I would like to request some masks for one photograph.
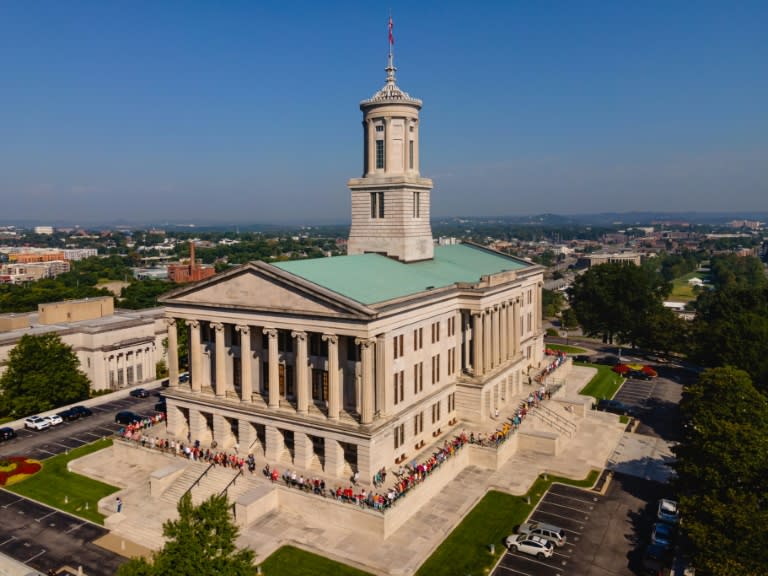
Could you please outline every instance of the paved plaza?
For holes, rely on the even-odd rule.
[[[520,449],[495,471],[468,465],[434,498],[408,519],[396,532],[386,539],[376,537],[352,525],[344,527],[316,521],[310,516],[280,508],[263,516],[241,531],[238,545],[251,547],[260,559],[264,559],[282,545],[291,544],[376,574],[412,574],[481,498],[491,489],[519,495],[524,494],[541,472],[582,479],[593,469],[601,469],[622,444],[625,428],[615,415],[588,410],[579,418],[564,408],[571,401],[578,402],[578,391],[594,376],[594,368],[573,366],[557,396],[543,403],[551,410],[569,414],[578,424],[573,437],[566,439],[558,455],[548,455]],[[71,464],[73,470],[121,487],[119,494],[124,503],[123,511],[118,514],[112,497],[99,505],[108,516],[106,523],[112,534],[100,541],[101,545],[124,555],[146,555],[163,544],[162,522],[176,516],[175,503],[177,496],[150,496],[150,475],[169,466],[188,465],[187,460],[138,447],[131,450],[137,458],[124,459],[125,450],[109,449],[90,455]],[[511,409],[481,429],[456,428],[454,432],[490,433],[513,414]],[[547,432],[547,424],[530,414],[522,423],[520,432],[539,430]],[[259,472],[266,462],[262,459],[249,483],[269,485]],[[414,500],[409,495],[394,506],[409,506]],[[165,431],[157,427],[150,434],[162,436]],[[421,454],[424,458],[432,453],[428,445]]]

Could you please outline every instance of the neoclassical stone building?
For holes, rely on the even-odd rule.
[[[355,470],[368,479],[377,470],[415,457],[426,444],[470,422],[483,422],[529,384],[528,371],[542,361],[541,297],[542,267],[475,245],[434,246],[430,226],[431,180],[421,177],[419,169],[419,113],[422,103],[398,88],[390,53],[385,86],[360,106],[364,116],[364,168],[362,177],[351,179],[352,219],[348,256],[267,264],[254,261],[163,297],[168,324],[170,387],[168,391],[168,432],[181,439],[251,452],[276,464],[343,478]],[[189,332],[190,379],[180,383],[176,351],[180,324]]]

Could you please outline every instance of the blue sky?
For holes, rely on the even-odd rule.
[[[388,10],[393,14],[398,85],[424,102],[421,118],[421,170],[434,181],[432,216],[470,216],[646,210],[748,211],[766,209],[768,170],[768,1],[587,2],[508,1],[488,2],[258,2],[7,0],[0,2],[0,224],[13,219],[87,223],[115,220],[166,222],[343,222],[349,219],[348,177],[360,177],[362,150],[360,100],[370,97],[385,81]]]

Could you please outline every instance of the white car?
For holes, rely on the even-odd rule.
[[[45,418],[38,416],[32,416],[25,419],[25,428],[37,430],[42,430],[47,428],[51,426],[50,421]]]
[[[515,534],[506,538],[505,543],[508,549],[515,551],[522,552],[536,557],[540,559],[548,558],[552,556],[554,552],[554,545],[549,541],[541,537],[533,535]]]
[[[55,426],[59,424],[63,423],[63,418],[57,414],[52,414],[54,415],[50,415],[43,417],[43,418],[49,421],[51,426]]]

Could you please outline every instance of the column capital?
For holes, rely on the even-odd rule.
[[[334,345],[338,343],[338,335],[334,334],[322,334],[321,337],[322,341],[324,341]]]
[[[236,330],[242,334],[242,335],[246,336],[250,334],[250,326],[248,325],[240,325],[240,324],[235,326]]]
[[[193,320],[187,320],[187,324],[192,328],[199,328],[200,324],[200,321],[195,319]]]
[[[277,329],[275,328],[263,328],[263,334],[268,336],[271,337],[276,337],[277,335]]]
[[[224,324],[220,322],[211,322],[210,325],[215,331],[219,332],[223,331],[224,327]]]
[[[177,323],[177,319],[174,317],[165,317],[165,321],[168,326],[171,327],[176,326]]]
[[[497,311],[499,310],[501,306],[498,303],[491,306],[492,310]]]
[[[472,311],[470,312],[472,317],[475,318],[477,318],[483,316],[484,312],[484,311],[480,310],[482,311]]]
[[[370,347],[376,343],[376,338],[355,338],[355,343],[356,345],[360,345],[363,349],[366,349]]]
[[[298,339],[296,340],[302,341],[306,340],[308,334],[304,331],[292,331],[291,334],[292,337]]]
[[[499,306],[503,309],[505,309],[511,304],[507,301],[505,301],[499,304]]]

